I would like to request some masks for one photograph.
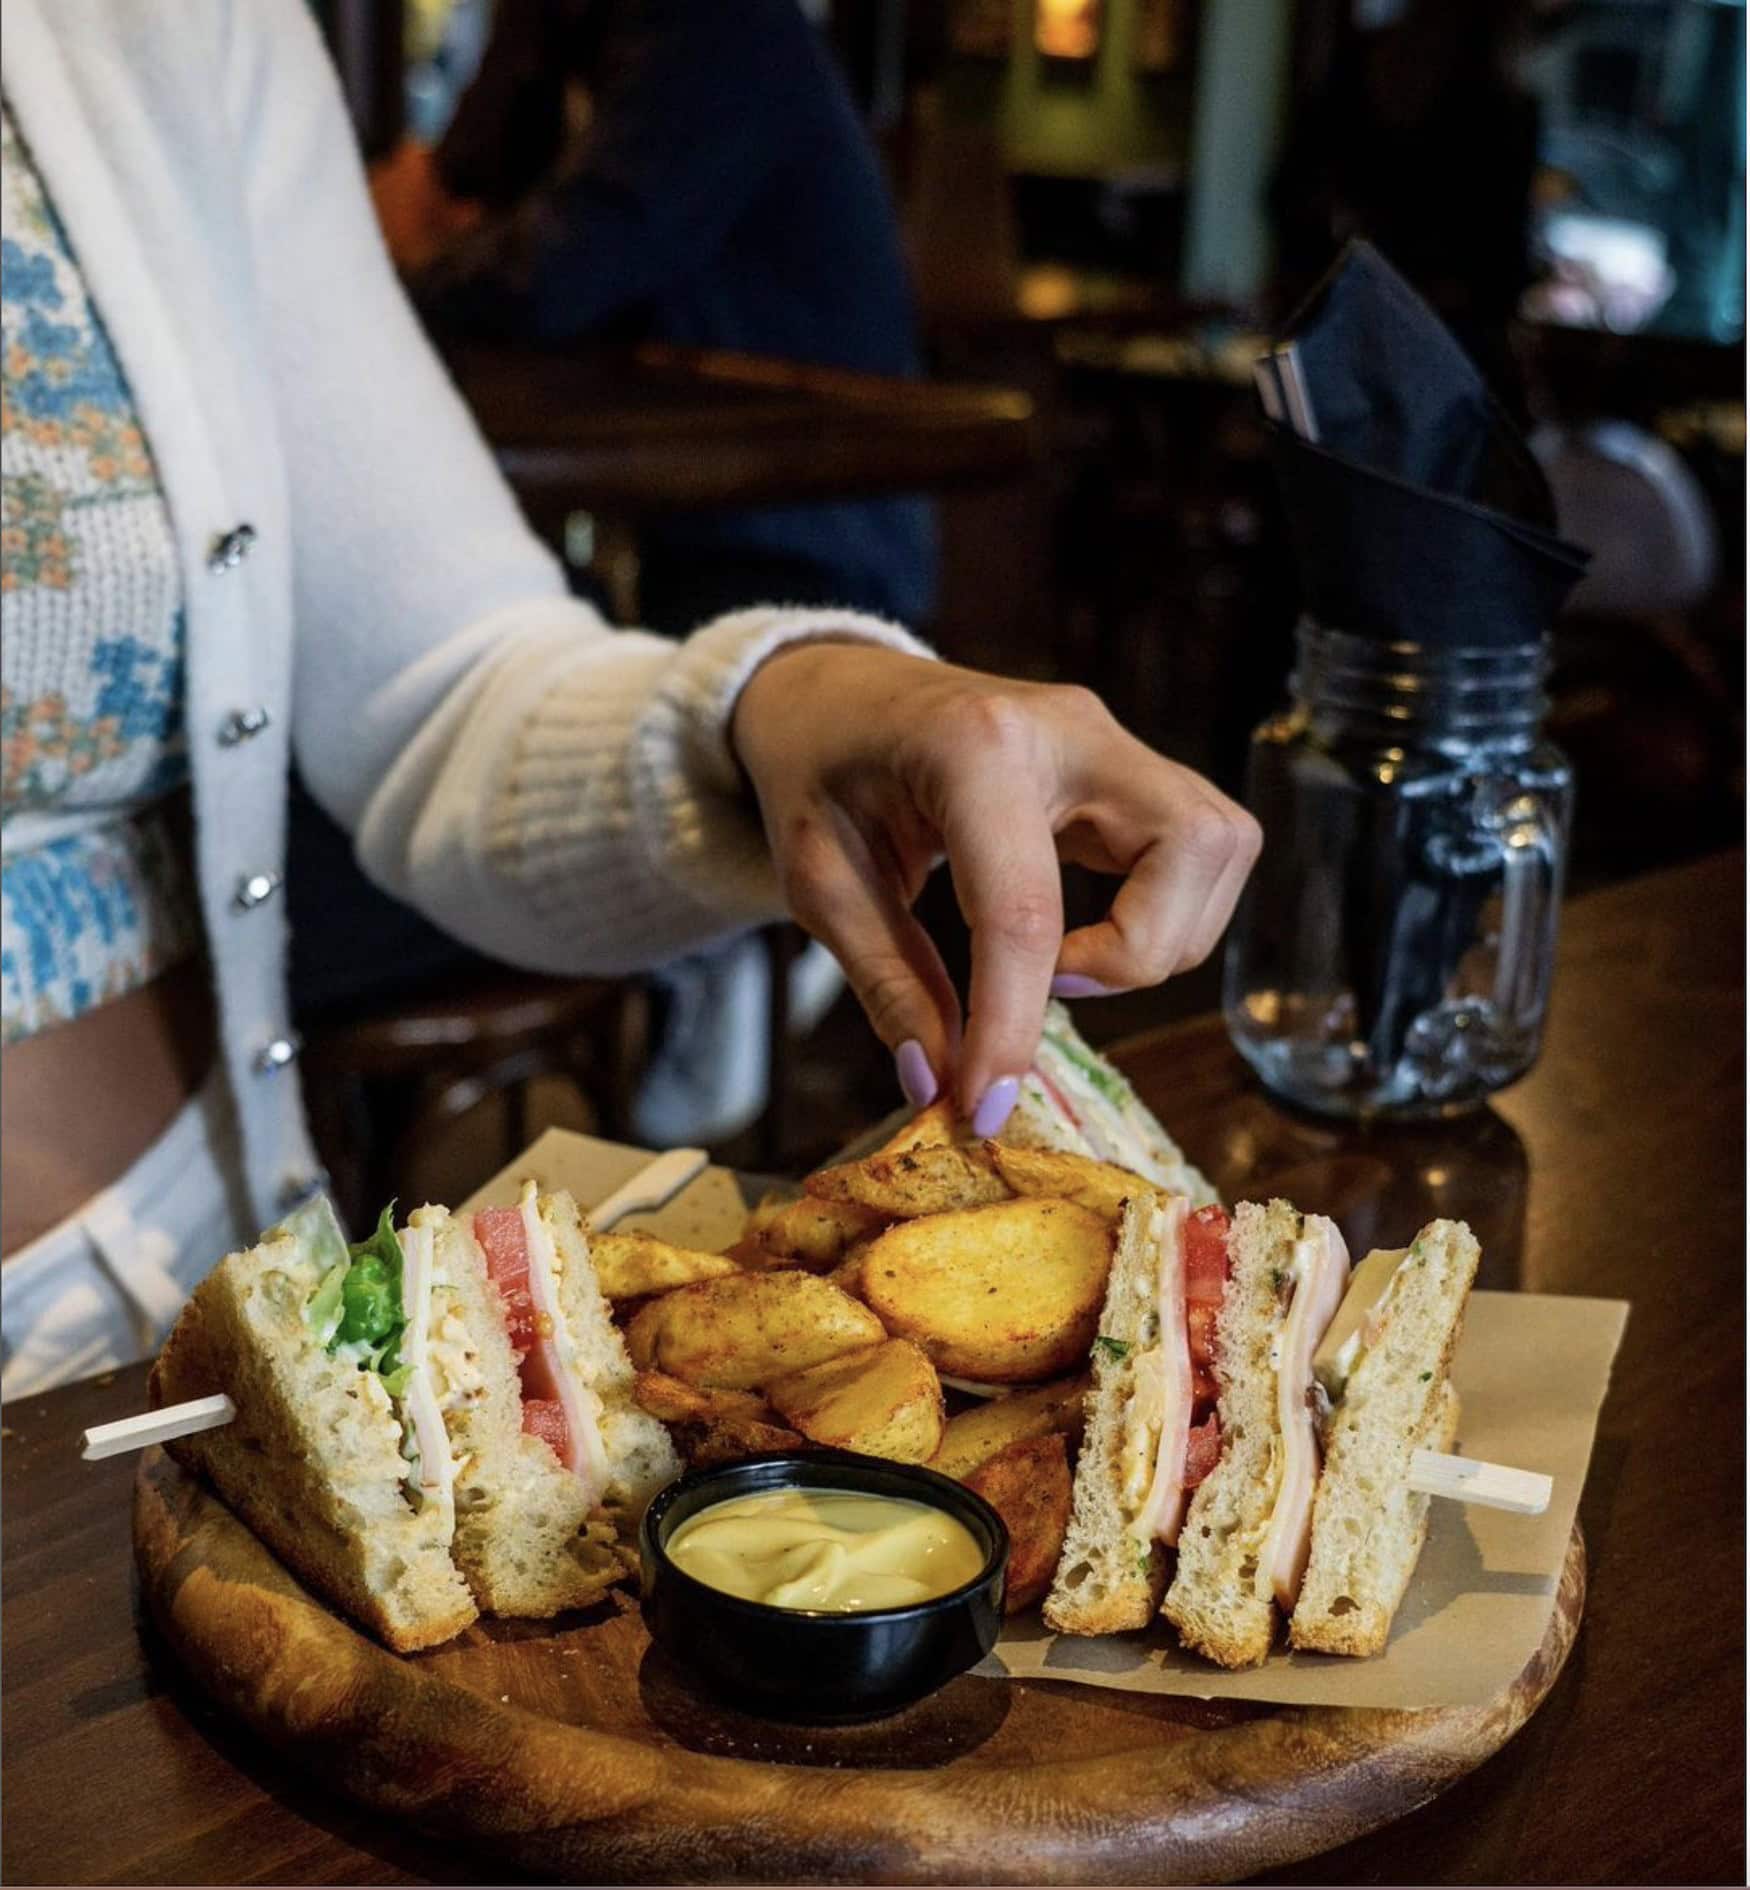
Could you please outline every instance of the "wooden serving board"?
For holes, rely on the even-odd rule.
[[[206,1488],[154,1449],[142,1458],[135,1489],[134,1537],[144,1599],[178,1661],[221,1706],[346,1795],[436,1836],[468,1840],[492,1861],[553,1880],[588,1882],[1192,1883],[1230,1880],[1309,1857],[1407,1814],[1495,1754],[1544,1700],[1569,1654],[1585,1602],[1586,1556],[1575,1529],[1545,1640],[1516,1682],[1483,1706],[1420,1712],[1287,1708],[964,1677],[900,1716],[856,1728],[775,1726],[703,1697],[647,1640],[632,1594],[556,1624],[480,1623],[447,1647],[407,1659],[387,1653],[316,1602]]]

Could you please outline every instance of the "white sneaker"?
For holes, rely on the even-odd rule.
[[[736,1135],[760,1114],[769,1091],[770,964],[762,937],[751,933],[709,952],[678,959],[654,971],[653,980],[669,999],[665,1027],[633,1104],[632,1127],[641,1144],[654,1148],[707,1145]]]
[[[751,1124],[764,1109],[770,1090],[770,960],[764,936],[754,932],[659,968],[651,976],[669,1000],[664,1030],[633,1103],[632,1128],[641,1143],[652,1148],[707,1145],[728,1139]],[[837,960],[818,941],[811,941],[789,964],[789,1034],[804,1035],[820,1021],[847,983]]]

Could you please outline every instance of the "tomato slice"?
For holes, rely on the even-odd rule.
[[[1217,1204],[1196,1210],[1188,1216],[1185,1227],[1186,1296],[1188,1301],[1219,1305],[1230,1273],[1228,1250],[1229,1218],[1225,1210]]]
[[[1205,1422],[1192,1428],[1189,1433],[1182,1486],[1189,1490],[1197,1487],[1214,1468],[1220,1457],[1221,1443],[1219,1417],[1212,1411]]]
[[[1188,1302],[1186,1312],[1189,1350],[1192,1362],[1201,1377],[1213,1371],[1215,1360],[1215,1328],[1220,1303]]]
[[[527,1355],[535,1342],[535,1313],[528,1285],[529,1262],[526,1232],[520,1208],[484,1209],[475,1215],[475,1235],[483,1251],[489,1273],[503,1300],[510,1343],[518,1355]]]
[[[556,1399],[524,1397],[522,1409],[522,1429],[524,1433],[540,1438],[549,1445],[561,1463],[566,1461],[569,1448],[569,1433],[562,1404]]]

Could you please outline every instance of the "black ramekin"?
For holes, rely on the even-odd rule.
[[[999,1634],[1010,1538],[997,1511],[972,1491],[936,1471],[822,1448],[703,1468],[682,1477],[659,1493],[645,1513],[639,1535],[643,1588],[642,1615],[655,1643],[728,1703],[761,1716],[815,1724],[842,1723],[880,1717],[915,1702],[980,1661]],[[847,1490],[908,1499],[941,1508],[967,1527],[986,1554],[976,1578],[943,1596],[899,1608],[853,1613],[795,1610],[735,1597],[698,1581],[669,1560],[665,1544],[680,1525],[705,1507],[739,1495],[793,1487]]]

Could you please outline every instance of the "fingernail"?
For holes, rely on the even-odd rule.
[[[923,1108],[935,1099],[940,1086],[920,1041],[913,1039],[902,1042],[895,1056],[896,1070],[900,1085],[908,1101],[916,1108]]]
[[[985,1092],[973,1114],[971,1127],[976,1137],[985,1138],[996,1136],[1007,1122],[1016,1105],[1019,1088],[1018,1078],[1005,1077],[992,1084]]]
[[[1052,997],[1068,999],[1109,996],[1113,994],[1112,988],[1082,974],[1062,973],[1053,977],[1049,986]]]

